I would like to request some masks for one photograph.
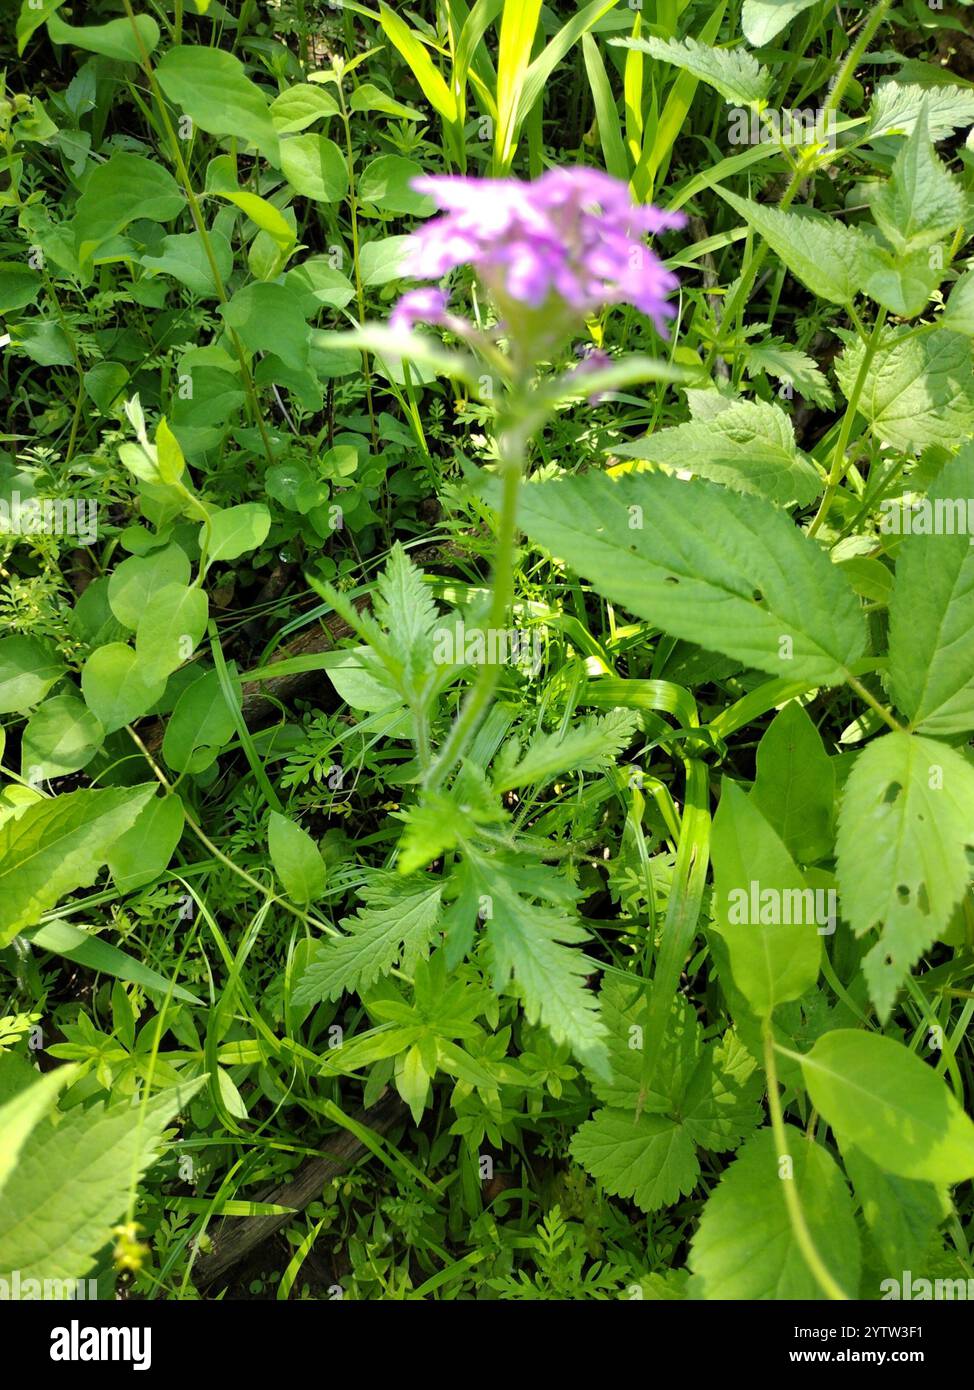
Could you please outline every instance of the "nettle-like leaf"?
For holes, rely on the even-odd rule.
[[[931,444],[952,448],[974,434],[974,378],[969,341],[961,334],[939,329],[928,334],[911,337],[908,325],[886,331],[869,369],[857,407],[878,440],[908,454],[919,454]],[[856,338],[835,362],[835,374],[846,397],[853,393],[865,346]]]
[[[645,1212],[674,1204],[693,1190],[699,1176],[695,1147],[687,1127],[666,1116],[648,1113],[639,1114],[606,1108],[600,1110],[580,1127],[571,1144],[571,1155],[613,1195],[632,1199]]]
[[[14,1169],[32,1130],[53,1107],[59,1093],[67,1083],[77,1078],[78,1070],[76,1066],[63,1066],[40,1076],[18,1058],[14,1059],[24,1065],[29,1079],[27,1084],[16,1089],[13,1094],[0,1105],[0,1193]],[[15,1057],[15,1054],[4,1053],[5,1058]]]
[[[788,346],[779,338],[771,337],[759,343],[745,345],[745,369],[750,378],[763,374],[781,382],[807,401],[826,409],[834,408],[834,396],[825,375],[810,356],[797,348]]]
[[[596,996],[584,983],[594,966],[574,947],[590,938],[574,913],[579,893],[567,879],[551,868],[514,851],[468,849],[466,859],[471,885],[481,914],[495,990],[502,991],[514,982],[519,991],[527,1021],[543,1023],[556,1043],[568,1043],[576,1055],[594,1070],[606,1072],[605,1026],[601,1019]]]
[[[768,1018],[778,1005],[798,998],[815,984],[820,966],[822,932],[836,924],[819,921],[815,893],[760,810],[733,781],[725,777],[712,829],[711,853],[714,869],[714,927],[728,945],[733,982],[755,1014]]]
[[[605,981],[600,997],[612,1078],[592,1076],[593,1089],[606,1104],[579,1128],[571,1144],[572,1156],[614,1195],[632,1198],[645,1212],[673,1204],[693,1190],[699,1177],[698,1146],[716,1152],[732,1149],[760,1122],[760,1082],[753,1059],[745,1057],[730,1033],[719,1046],[704,1046],[701,1028],[688,1001],[676,995],[662,1040],[652,1088],[642,1086],[643,1032],[646,1021],[646,984],[613,976]]]
[[[406,827],[399,845],[398,871],[407,874],[427,865],[446,851],[475,840],[481,827],[501,824],[508,819],[495,792],[488,783],[482,769],[465,761],[452,789],[441,792],[424,792],[421,801],[401,814]]]
[[[521,523],[526,533],[591,580],[600,593],[672,634],[790,680],[806,680],[810,686],[841,683],[864,649],[865,631],[856,597],[837,567],[780,512],[762,499],[738,494],[704,481],[685,482],[664,473],[628,474],[614,481],[597,472],[534,484],[523,489]]]
[[[823,482],[813,464],[796,446],[791,420],[780,407],[760,401],[730,403],[707,422],[693,421],[656,431],[632,443],[612,446],[612,454],[698,475],[741,492],[757,494],[774,503],[808,505],[821,493]]]
[[[898,708],[923,732],[947,735],[974,729],[974,553],[970,532],[970,499],[974,499],[974,445],[967,445],[958,457],[947,464],[918,507],[932,518],[929,534],[910,534],[898,547],[895,579],[889,604],[889,685]],[[944,524],[936,525],[939,512]]]
[[[344,936],[320,938],[294,991],[293,1001],[298,1007],[340,997],[343,992],[361,992],[398,964],[409,974],[417,962],[427,956],[438,927],[442,908],[443,881],[426,879],[408,880],[392,873],[372,872],[361,891],[363,906],[352,916],[343,920]]]
[[[157,789],[154,783],[131,788],[84,789],[32,803],[17,816],[0,824],[0,946],[7,945],[20,930],[38,922],[43,914],[74,889],[90,886],[107,860],[112,844],[131,827]]]
[[[73,1279],[86,1275],[99,1248],[109,1239],[112,1226],[124,1214],[131,1186],[155,1159],[158,1140],[172,1118],[187,1105],[206,1078],[198,1078],[158,1094],[143,1106],[127,1102],[76,1107],[60,1117],[57,1125],[48,1117],[33,1128],[22,1148],[18,1164],[0,1192],[0,1278],[8,1279],[18,1269],[22,1278]]]
[[[718,192],[768,244],[789,270],[818,297],[839,305],[849,305],[862,292],[865,280],[878,263],[876,247],[865,234],[833,219],[784,211],[739,196],[719,187]]]
[[[890,251],[882,247],[878,247],[863,286],[866,293],[875,301],[899,317],[912,318],[925,311],[931,296],[943,277],[939,257],[925,247]]]
[[[926,110],[924,106],[908,139],[904,141],[894,162],[891,177],[872,199],[871,208],[875,221],[896,252],[901,255],[910,250],[930,247],[956,229],[964,221],[966,201],[963,189],[938,158],[929,137]]]
[[[928,87],[886,79],[877,86],[869,112],[869,137],[873,139],[892,134],[910,135],[921,117],[925,115],[930,139],[939,141],[961,129],[974,124],[974,90],[947,84]]]
[[[770,1129],[763,1129],[745,1143],[705,1205],[690,1251],[690,1296],[708,1300],[818,1300],[824,1297],[797,1242],[785,1201],[784,1182],[793,1181],[810,1235],[826,1267],[851,1299],[857,1297],[861,1266],[860,1242],[851,1197],[842,1173],[826,1149],[793,1126],[785,1126],[792,1171],[790,1177],[782,1173],[777,1145]]]
[[[974,1124],[942,1077],[901,1043],[878,1034],[852,1029],[837,1029],[820,1037],[801,1063],[810,1099],[835,1133],[841,1147],[851,1143],[882,1169],[905,1178],[946,1186],[974,1176]]]
[[[974,767],[956,750],[932,739],[894,731],[874,740],[859,754],[846,785],[840,811],[837,853],[842,913],[859,937],[876,930],[880,938],[863,959],[863,970],[876,1011],[884,1021],[890,1016],[897,990],[913,965],[944,931],[967,886],[969,873],[966,850],[974,844]]]
[[[674,65],[710,85],[730,104],[744,106],[761,103],[766,100],[771,86],[771,74],[744,48],[730,50],[714,48],[689,37],[681,41],[652,37],[648,39],[630,39],[618,41],[624,46],[646,52],[655,58]]]
[[[537,735],[522,752],[519,740],[514,739],[506,743],[491,768],[491,782],[496,792],[501,793],[523,786],[544,783],[559,774],[603,770],[619,758],[638,728],[638,716],[632,711],[619,708],[601,716],[584,718],[563,732]]]
[[[441,618],[419,570],[398,542],[392,549],[386,566],[378,582],[373,601],[373,613],[359,609],[343,594],[328,584],[312,583],[368,646],[360,654],[362,667],[377,676],[381,684],[390,687],[389,705],[394,689],[408,702],[422,705],[427,697],[433,672],[437,631],[449,635],[450,620]],[[448,675],[447,668],[441,665],[440,674]]]
[[[428,672],[433,644],[433,633],[439,621],[439,613],[419,569],[410,559],[403,547],[397,543],[393,548],[378,584],[373,606],[375,617],[386,630],[391,650],[412,684],[419,684]]]

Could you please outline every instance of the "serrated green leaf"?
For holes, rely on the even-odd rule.
[[[154,1161],[157,1142],[166,1126],[204,1082],[199,1078],[158,1094],[144,1108],[125,1102],[109,1106],[103,1103],[71,1110],[56,1125],[48,1118],[34,1127],[22,1149],[20,1160],[0,1195],[0,1277],[7,1278],[17,1269],[21,1278],[74,1279],[87,1274],[100,1247],[108,1240],[113,1226],[125,1212],[132,1182]]]
[[[834,405],[834,397],[825,375],[810,356],[797,348],[786,346],[781,339],[771,338],[760,343],[747,345],[745,366],[749,378],[762,373],[785,383],[803,398],[823,408],[832,409]]]
[[[351,917],[341,922],[346,934],[339,938],[324,938],[317,943],[313,956],[295,989],[293,999],[296,1005],[315,1003],[325,999],[337,999],[345,991],[361,992],[400,961],[404,970],[410,972],[416,962],[427,954],[437,928],[441,911],[442,884],[425,880],[408,881],[391,874],[375,873],[362,890],[363,906]]]
[[[889,1017],[899,987],[909,970],[945,929],[969,881],[966,847],[974,844],[974,768],[950,746],[921,736],[892,732],[871,742],[858,756],[846,785],[840,811],[837,853],[842,912],[859,937],[876,930],[881,936],[864,958],[862,966],[876,1010],[884,1021]]]
[[[809,685],[838,684],[863,651],[864,631],[857,601],[843,577],[818,548],[799,533],[787,517],[762,499],[740,495],[706,482],[687,483],[666,474],[630,474],[613,481],[598,473],[534,483],[522,490],[521,523],[527,534],[591,579],[600,593],[672,634],[790,680],[806,680]]]
[[[674,39],[661,39],[654,36],[647,39],[630,39],[625,41],[625,46],[640,49],[653,57],[681,68],[714,88],[730,104],[746,106],[763,102],[768,96],[771,85],[771,74],[744,47],[731,50],[714,48],[689,37],[680,42]]]
[[[65,895],[94,882],[116,837],[127,831],[155,791],[154,784],[132,788],[76,791],[29,804],[19,816],[0,823],[0,946],[7,945],[22,928],[34,924]]]
[[[581,1125],[571,1143],[571,1155],[613,1195],[633,1199],[641,1209],[648,1212],[673,1204],[693,1190],[700,1172],[694,1144],[684,1126],[665,1115],[643,1113],[637,1118],[633,1113],[606,1108],[598,1111],[592,1119]]]
[[[939,329],[929,334],[911,337],[908,325],[885,332],[867,375],[858,406],[878,440],[915,456],[932,444],[955,449],[957,443],[974,434],[974,375],[972,371],[970,342],[960,334]],[[838,382],[847,398],[853,390],[862,359],[863,345],[857,340],[834,362]]]
[[[564,733],[540,734],[521,752],[518,743],[506,744],[492,770],[492,782],[496,791],[502,793],[525,785],[543,783],[556,775],[571,772],[600,770],[617,759],[632,739],[638,725],[638,718],[634,712],[620,708],[600,717],[588,717],[567,729]]]
[[[797,448],[790,419],[779,407],[760,401],[740,401],[729,405],[707,422],[693,421],[659,430],[637,441],[611,447],[612,455],[661,465],[672,471],[687,471],[741,492],[757,494],[776,504],[809,505],[820,493],[824,485],[811,461]]]
[[[599,1015],[597,997],[584,986],[591,967],[574,947],[589,938],[572,910],[578,893],[564,878],[542,864],[516,861],[515,857],[469,851],[467,856],[484,918],[484,931],[490,952],[494,986],[499,992],[514,980],[520,988],[525,1014],[529,1022],[542,1022],[557,1043],[569,1043],[576,1055],[596,1072],[606,1073],[605,1027]]]
[[[758,232],[788,269],[818,297],[842,305],[849,305],[860,294],[869,272],[877,263],[877,250],[864,234],[833,219],[784,211],[739,196],[722,187],[717,192]]]
[[[908,250],[930,247],[956,229],[964,220],[966,204],[963,189],[938,158],[928,134],[928,122],[924,103],[911,134],[903,143],[894,162],[891,177],[872,200],[871,209],[876,222],[896,252],[903,256]]]
[[[961,128],[974,123],[974,89],[947,84],[931,87],[888,79],[877,86],[869,112],[869,137],[873,139],[892,134],[911,135],[921,114],[925,110],[929,137],[937,142]]]
[[[15,1168],[20,1154],[31,1132],[55,1103],[58,1094],[67,1082],[75,1079],[78,1069],[74,1066],[63,1066],[45,1074],[36,1074],[32,1084],[19,1091],[0,1107],[0,1195],[8,1178]]]
[[[373,605],[374,616],[385,631],[387,647],[412,683],[419,682],[428,671],[432,651],[434,630],[440,620],[428,586],[424,583],[421,572],[409,558],[401,543],[393,547],[378,584]]]
[[[952,530],[909,535],[898,548],[895,578],[889,605],[889,683],[894,700],[913,725],[928,733],[946,735],[974,729],[974,556],[968,524],[969,499],[974,499],[974,446],[968,445],[957,458],[947,464],[920,504],[929,508],[935,520],[939,510]]]

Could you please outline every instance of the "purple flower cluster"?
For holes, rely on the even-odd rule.
[[[607,304],[630,303],[652,318],[661,334],[673,312],[665,298],[679,283],[644,242],[645,235],[684,225],[684,215],[633,203],[627,184],[602,172],[578,167],[550,170],[535,181],[479,179],[454,176],[425,176],[414,180],[413,188],[432,197],[441,211],[412,237],[404,272],[418,279],[437,280],[462,263],[473,265],[507,327],[525,330],[525,315],[560,334]],[[448,295],[440,289],[428,288],[407,292],[393,309],[392,326],[409,328],[420,321],[455,327],[458,322],[447,313]]]

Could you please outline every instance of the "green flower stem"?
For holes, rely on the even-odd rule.
[[[859,401],[875,354],[879,346],[886,316],[886,309],[880,308],[871,334],[865,347],[853,389],[848,401],[836,444],[828,480],[819,508],[808,529],[808,537],[814,537],[826,521],[834,499],[847,468],[846,453]]]
[[[504,628],[513,594],[517,503],[524,463],[526,438],[524,422],[520,422],[513,429],[502,434],[500,446],[502,495],[495,554],[491,605],[488,621],[491,629],[498,631]],[[484,663],[444,744],[426,779],[426,788],[431,791],[440,786],[464,753],[489,705],[499,677],[498,665]]]
[[[826,1297],[834,1301],[848,1301],[848,1296],[834,1278],[820,1255],[806,1221],[794,1177],[781,1179],[787,1211],[793,1234],[808,1268]],[[771,1019],[766,1018],[763,1025],[764,1061],[767,1081],[769,1108],[774,1138],[779,1158],[789,1156],[776,1066],[775,1049]]]
[[[123,0],[124,8],[132,26],[141,55],[141,64],[157,104],[180,182],[186,195],[194,225],[200,237],[219,301],[225,305],[229,300],[198,200],[162,93],[157,81],[150,57],[142,41],[130,0]],[[243,345],[237,333],[228,326],[227,330],[241,369],[241,376],[251,415],[260,433],[263,446],[268,462],[272,465],[275,460],[272,445],[260,407],[254,382]]]

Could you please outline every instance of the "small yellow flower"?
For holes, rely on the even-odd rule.
[[[112,1233],[116,1238],[113,1257],[116,1268],[123,1271],[138,1272],[142,1267],[145,1258],[149,1253],[149,1245],[138,1241],[139,1224],[134,1221],[114,1227]]]

